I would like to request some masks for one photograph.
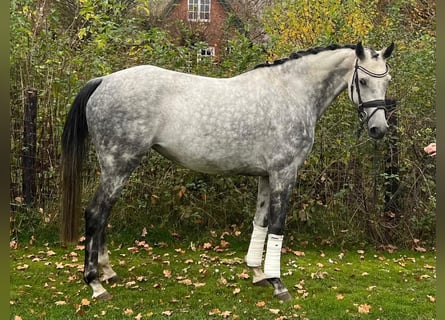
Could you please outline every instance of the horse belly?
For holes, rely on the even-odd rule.
[[[182,148],[178,146],[176,147],[177,148],[160,143],[153,146],[153,149],[165,157],[189,169],[200,172],[212,174],[236,174],[258,176],[266,176],[267,172],[264,165],[258,156],[251,154],[235,154],[229,151],[223,152],[215,152],[192,149],[190,145]]]

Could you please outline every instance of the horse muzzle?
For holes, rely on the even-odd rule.
[[[382,139],[385,135],[389,127],[386,120],[388,112],[393,110],[396,106],[396,99],[386,99],[384,100],[376,100],[368,101],[359,105],[359,114],[361,122],[368,125],[368,133],[371,138],[378,139]],[[380,110],[384,111],[384,117],[375,118],[376,114],[375,113]],[[369,109],[373,110],[368,113]]]

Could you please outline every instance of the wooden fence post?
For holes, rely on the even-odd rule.
[[[36,148],[37,114],[37,90],[33,88],[28,88],[25,93],[24,119],[22,159],[22,189],[24,200],[27,205],[31,205],[34,203],[36,192]]]

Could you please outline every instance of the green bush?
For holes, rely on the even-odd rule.
[[[348,1],[342,12],[351,20],[358,16],[364,6],[373,11],[374,19],[356,20],[357,28],[353,35],[349,26],[343,25],[333,32],[338,16],[334,14],[327,28],[313,28],[303,39],[294,23],[304,23],[289,12],[283,16],[281,7],[290,1],[279,2],[266,10],[263,16],[264,29],[269,32],[269,41],[256,45],[239,31],[229,41],[230,49],[217,60],[196,61],[196,50],[205,43],[193,41],[193,32],[183,25],[184,44],[178,45],[168,32],[150,21],[138,6],[143,2],[126,0],[99,1],[95,0],[49,2],[17,0],[11,2],[10,85],[11,117],[11,232],[13,237],[53,225],[58,221],[60,140],[65,115],[76,94],[88,79],[138,64],[152,64],[180,71],[210,76],[227,77],[244,72],[272,57],[309,46],[324,45],[338,41],[357,42],[351,39],[359,36],[365,45],[373,45],[379,49],[395,40],[396,49],[390,62],[393,81],[387,94],[398,98],[398,107],[391,120],[397,121],[383,141],[375,143],[364,134],[357,138],[358,123],[357,112],[344,93],[318,122],[313,151],[299,172],[297,184],[290,202],[288,220],[288,232],[299,237],[314,237],[337,244],[363,242],[409,246],[422,240],[433,246],[435,237],[435,160],[423,154],[423,147],[435,140],[435,52],[436,40],[434,20],[435,4],[423,1]],[[110,223],[117,232],[147,226],[151,224],[168,228],[184,228],[193,232],[209,228],[223,228],[228,225],[237,224],[250,230],[255,207],[257,179],[250,177],[231,177],[211,176],[191,172],[152,153],[134,173],[114,210]],[[21,166],[24,93],[27,88],[37,88],[38,94],[37,196],[33,207],[24,206],[21,188]],[[85,206],[94,191],[100,171],[92,147],[85,170]],[[327,14],[331,1],[318,1],[311,9],[312,14]],[[286,34],[280,33],[284,25],[289,29]]]

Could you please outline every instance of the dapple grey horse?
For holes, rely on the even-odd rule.
[[[100,184],[85,211],[86,238],[84,279],[92,288],[94,298],[105,299],[111,297],[99,280],[99,266],[103,273],[102,280],[110,280],[117,277],[109,262],[105,232],[110,212],[120,194],[125,182],[144,156],[152,149],[187,168],[206,173],[251,175],[259,177],[258,198],[250,244],[245,261],[254,271],[253,283],[258,284],[270,283],[274,288],[274,296],[282,300],[290,300],[290,294],[280,279],[280,258],[285,224],[287,203],[296,179],[297,171],[313,146],[316,122],[338,95],[347,88],[351,100],[356,104],[371,137],[378,139],[383,137],[387,131],[386,110],[389,104],[385,97],[390,78],[387,61],[393,50],[394,44],[378,51],[358,45],[320,47],[293,53],[288,57],[258,66],[252,70],[230,78],[213,78],[181,73],[147,65],[129,68],[89,81],[78,93],[67,116],[62,138],[62,160],[63,192],[62,237],[65,242],[77,240],[80,211],[82,160],[85,154],[86,139],[89,133],[96,150],[101,170]],[[266,250],[264,261],[264,272],[261,268],[265,246]]]

